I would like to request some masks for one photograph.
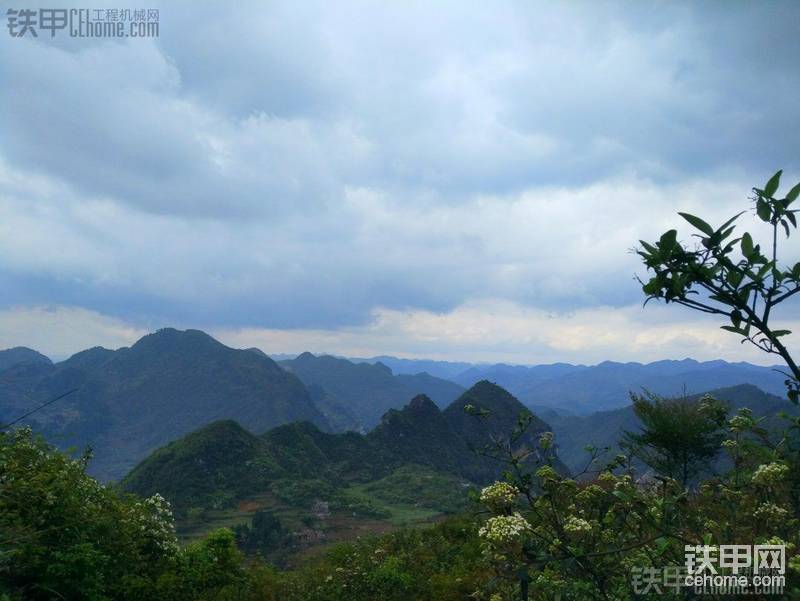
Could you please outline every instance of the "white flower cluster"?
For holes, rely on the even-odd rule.
[[[755,471],[752,477],[753,483],[765,486],[773,485],[783,480],[789,474],[789,467],[782,463],[772,462],[772,463],[760,465]]]
[[[591,532],[592,528],[591,523],[584,519],[573,516],[569,516],[566,520],[563,527],[565,531],[574,534],[578,534]]]
[[[144,511],[140,518],[140,530],[147,532],[157,546],[166,552],[174,552],[178,550],[178,544],[176,536],[173,516],[169,502],[157,493],[136,505]]]
[[[513,543],[521,540],[523,536],[532,530],[531,526],[526,519],[517,512],[509,516],[497,516],[489,519],[484,526],[480,528],[479,533],[480,537],[493,544],[502,544]]]
[[[776,524],[782,522],[788,517],[789,513],[786,509],[779,506],[771,502],[764,502],[754,512],[753,514],[756,519],[769,523]]]
[[[517,489],[511,484],[504,482],[495,482],[495,483],[482,489],[480,496],[480,501],[489,507],[498,510],[507,508],[512,506],[518,494]]]
[[[750,412],[745,409],[741,409],[737,415],[729,419],[728,423],[731,430],[735,432],[747,431],[752,428],[755,424]]]

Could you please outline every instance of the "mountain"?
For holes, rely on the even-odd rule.
[[[470,452],[465,440],[454,431],[442,412],[430,398],[424,395],[418,395],[412,399],[410,403],[400,410],[391,409],[383,416],[380,424],[367,437],[378,446],[387,450],[407,462],[428,466],[445,472],[464,474],[469,471],[468,466],[475,458]]]
[[[560,457],[575,474],[582,471],[588,462],[589,456],[584,449],[586,445],[592,445],[598,448],[610,447],[609,456],[612,457],[619,452],[618,443],[624,430],[637,432],[641,425],[631,406],[580,416],[557,416],[549,415],[548,419],[556,436]],[[780,421],[774,416],[783,411],[793,415],[799,415],[798,409],[784,398],[769,394],[750,384],[742,384],[708,391],[712,396],[729,404],[732,416],[740,407],[750,407],[755,417],[766,417],[767,421],[761,425],[769,429],[777,429]],[[691,398],[699,398],[702,394],[695,394]]]
[[[404,374],[413,375],[423,373],[447,380],[456,381],[456,376],[474,367],[473,363],[444,361],[424,359],[407,359],[386,355],[367,358],[349,358],[353,362],[359,363],[361,362],[374,364],[381,363],[389,367],[393,373],[399,375]],[[475,382],[469,382],[468,386]]]
[[[146,496],[159,492],[179,508],[194,507],[222,507],[236,499],[268,490],[271,483],[280,480],[326,480],[332,482],[368,482],[384,476],[397,462],[375,447],[362,435],[355,433],[330,434],[323,432],[310,422],[296,422],[277,427],[259,436],[252,434],[232,420],[223,420],[208,425],[160,448],[139,464],[122,480],[121,487]]]
[[[251,431],[262,432],[280,424],[309,419],[325,429],[328,423],[316,408],[302,383],[266,356],[227,347],[201,331],[164,329],[142,338],[131,347],[114,351],[98,348],[86,350],[56,365],[21,364],[0,373],[0,420],[5,421],[70,389],[79,388],[74,394],[35,414],[29,421],[62,447],[91,445],[96,453],[90,471],[102,480],[119,478],[156,448],[217,420],[234,419]]]
[[[533,366],[477,366],[457,376],[454,381],[467,386],[481,379],[488,379],[501,385],[529,406],[547,406],[583,414],[626,406],[629,402],[629,391],[639,392],[643,389],[666,396],[697,393],[712,389],[741,384],[752,384],[771,394],[783,394],[785,377],[773,368],[743,363],[729,363],[721,360],[702,362],[689,359],[678,361],[660,361],[647,364],[635,363],[620,363],[608,361],[592,366],[561,364]]]
[[[473,366],[451,378],[456,382],[467,387],[481,380],[493,381],[498,383],[514,394],[522,396],[530,395],[540,383],[574,373],[588,368],[583,365],[575,365],[562,363],[525,366],[501,364]]]
[[[44,355],[30,348],[20,346],[2,350],[0,350],[0,372],[19,364],[24,363],[34,363],[51,364],[51,360]]]
[[[390,409],[375,429],[365,435],[354,432],[326,433],[307,421],[277,427],[257,437],[233,422],[219,422],[192,433],[156,451],[134,468],[121,484],[126,489],[144,496],[159,492],[181,508],[200,505],[213,506],[223,501],[231,502],[277,489],[310,488],[318,494],[353,484],[374,482],[395,473],[394,484],[401,478],[395,471],[404,467],[425,469],[482,484],[496,479],[505,466],[490,459],[476,455],[475,451],[491,443],[491,436],[508,438],[517,422],[518,412],[527,412],[523,405],[501,388],[487,382],[480,382],[443,411],[428,397],[419,394],[401,409]],[[534,417],[529,433],[514,444],[514,450],[536,449],[539,435],[552,429],[544,422]],[[471,403],[492,412],[488,419],[465,415],[462,407]],[[565,471],[563,464],[554,456],[556,468]]]
[[[130,472],[121,483],[129,490],[135,491],[158,492],[182,505],[191,506],[202,504],[213,506],[225,501],[219,497],[220,493],[238,496],[245,494],[253,482],[267,484],[262,479],[264,473],[270,474],[272,465],[261,461],[258,469],[253,469],[253,463],[263,454],[264,442],[232,420],[221,420],[210,424],[157,450]]]
[[[542,433],[552,431],[551,426],[536,416],[531,415],[530,423],[522,436],[513,441],[509,438],[517,426],[519,416],[531,413],[518,399],[500,386],[484,380],[477,383],[444,410],[444,416],[452,428],[466,443],[473,452],[479,452],[493,445],[494,441],[501,441],[507,445],[509,451],[516,453],[528,451],[532,453],[530,459],[543,460],[547,454],[540,453],[538,442]],[[470,468],[471,479],[480,482],[495,478],[499,469],[506,469],[497,459],[486,456],[478,456]],[[562,473],[568,473],[568,469],[557,457],[553,457],[555,468]],[[475,410],[485,414],[484,418],[467,413],[466,406],[471,406]]]
[[[408,399],[424,393],[440,406],[445,406],[460,395],[464,390],[457,384],[425,374],[395,376],[390,368],[381,363],[354,363],[348,360],[327,355],[316,356],[307,352],[291,360],[281,361],[280,365],[295,375],[310,389],[317,389],[315,400],[323,413],[328,416],[331,422],[338,421],[340,425],[347,423],[348,419],[355,420],[348,429],[371,428],[378,424],[383,414],[389,409],[402,407]],[[345,408],[351,418],[341,416],[340,408]]]

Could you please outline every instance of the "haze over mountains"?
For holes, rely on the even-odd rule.
[[[510,392],[531,408],[549,407],[564,413],[587,414],[596,411],[623,407],[629,404],[629,391],[639,392],[643,389],[666,396],[697,393],[742,384],[753,384],[765,392],[782,396],[785,391],[785,376],[774,368],[754,365],[745,362],[729,363],[722,360],[699,362],[692,359],[659,361],[647,364],[633,362],[623,363],[608,361],[592,366],[557,363],[545,365],[519,366],[500,364],[474,364],[422,361],[380,357],[381,362],[394,369],[413,370],[416,366],[430,370],[432,374],[447,378],[466,388],[481,380],[488,380],[496,383]],[[467,369],[458,371],[467,364]]]
[[[309,388],[322,411],[329,416],[343,410],[349,413],[355,421],[352,426],[362,425],[367,428],[373,428],[388,409],[401,407],[417,394],[427,395],[441,407],[447,406],[463,392],[464,388],[452,382],[423,373],[394,375],[391,369],[382,363],[357,363],[327,355],[319,356],[306,352],[291,360],[279,361],[280,365],[298,377]],[[344,429],[359,429],[357,426]]]
[[[118,479],[156,448],[218,420],[233,419],[248,431],[258,435],[283,424],[307,420],[322,432],[381,430],[381,419],[396,420],[402,417],[390,411],[407,406],[413,398],[424,394],[437,410],[446,408],[477,382],[487,380],[503,387],[559,430],[562,417],[626,407],[629,403],[629,391],[644,388],[662,394],[694,393],[746,383],[782,397],[784,376],[769,368],[742,363],[682,361],[661,361],[649,364],[605,362],[595,366],[558,364],[531,366],[490,365],[380,357],[358,362],[330,356],[306,353],[276,362],[259,349],[235,350],[196,330],[180,331],[168,328],[142,338],[131,347],[114,350],[93,347],[56,364],[34,350],[20,347],[0,352],[0,422],[6,423],[70,389],[78,388],[73,394],[25,420],[62,448],[91,446],[96,453],[90,471],[103,480]],[[432,413],[430,425],[439,420],[427,403],[412,405],[411,409]],[[445,429],[439,428],[438,435],[446,437]],[[580,431],[577,421],[569,428]]]

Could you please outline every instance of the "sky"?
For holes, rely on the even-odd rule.
[[[800,5],[796,2],[270,2],[173,2],[147,4],[160,10],[157,39],[81,39],[41,32],[39,37],[0,35],[0,348],[25,344],[60,359],[89,346],[121,347],[162,326],[203,329],[233,347],[257,346],[270,353],[325,352],[349,356],[378,355],[518,363],[641,361],[686,357],[775,363],[718,328],[719,322],[675,306],[646,305],[634,276],[645,272],[631,248],[675,226],[686,241],[691,232],[675,212],[688,210],[715,224],[750,206],[749,193],[782,167],[786,185],[800,181]],[[800,327],[798,304],[775,318]],[[741,225],[766,234],[748,213]],[[790,239],[786,255],[797,257],[800,244]]]

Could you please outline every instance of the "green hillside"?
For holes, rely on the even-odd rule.
[[[516,398],[489,382],[479,382],[443,411],[427,396],[418,394],[403,409],[389,409],[375,428],[366,435],[355,432],[329,433],[306,421],[280,425],[257,437],[233,421],[217,421],[161,448],[134,468],[121,483],[122,489],[146,497],[158,493],[170,500],[176,512],[178,532],[184,541],[199,540],[216,527],[229,527],[237,533],[241,547],[251,553],[258,551],[279,565],[288,565],[302,555],[337,541],[344,541],[405,526],[424,524],[470,508],[467,491],[498,478],[504,465],[477,453],[513,430],[520,417],[529,413]],[[526,461],[532,468],[548,458],[560,471],[567,472],[557,457],[540,454],[537,437],[551,428],[539,418],[530,417],[530,430],[512,444],[515,451],[535,450]],[[470,404],[480,407],[486,416],[468,415],[463,408]]]
[[[302,383],[267,357],[247,351],[229,348],[201,331],[165,329],[144,337],[131,347],[113,351],[97,348],[78,353],[66,361],[53,365],[45,363],[21,363],[0,373],[0,423],[8,420],[73,388],[79,388],[74,394],[35,414],[28,422],[62,448],[91,446],[96,453],[90,472],[103,480],[119,479],[153,450],[212,422],[223,419],[234,419],[253,432],[263,432],[280,424],[309,419],[325,429],[328,423],[316,408]]]

